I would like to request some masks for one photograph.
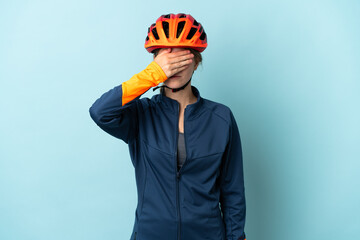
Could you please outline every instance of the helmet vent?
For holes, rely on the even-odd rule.
[[[186,18],[186,16],[187,15],[183,14],[178,18]]]
[[[197,28],[192,27],[186,39],[188,39],[188,40],[192,38],[196,32],[197,30]]]
[[[200,41],[201,39],[202,41],[205,40],[206,36],[206,34],[204,30],[200,37]]]
[[[168,15],[164,15],[163,18],[168,18],[169,19],[170,18],[170,14],[166,14]]]
[[[177,32],[176,38],[178,38],[180,35],[184,27],[185,23],[185,21],[182,21],[178,23]]]
[[[198,26],[200,24],[194,19],[193,25],[196,26]]]
[[[146,38],[146,41],[150,40],[149,39],[148,35]]]
[[[158,40],[160,39],[157,32],[156,28],[153,28],[152,31],[153,34],[157,41]]]
[[[163,29],[167,38],[169,38],[169,23],[165,21],[163,21],[162,24]]]

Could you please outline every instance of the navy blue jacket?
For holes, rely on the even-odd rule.
[[[166,76],[159,66],[153,61],[147,68],[127,81],[102,94],[92,105],[89,110],[90,115],[97,125],[106,132],[128,144],[131,160],[135,170],[138,200],[132,234],[130,239],[145,240],[246,240],[244,230],[246,209],[245,200],[242,151],[240,137],[236,121],[232,112],[226,105],[203,98],[196,87],[191,86],[193,93],[197,98],[197,102],[186,106],[184,114],[184,131],[186,154],[186,159],[181,169],[177,172],[177,144],[179,128],[179,102],[160,93],[153,95],[151,99],[139,97],[150,88],[165,80]]]

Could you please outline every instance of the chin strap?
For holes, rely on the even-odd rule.
[[[178,88],[173,88],[166,86],[168,85],[163,84],[160,86],[154,87],[153,90],[154,91],[159,88],[161,87],[165,87],[170,89],[173,91],[171,92],[176,92],[180,90],[182,90],[188,85],[192,78],[192,77],[186,82],[188,83],[186,83],[182,86]]]

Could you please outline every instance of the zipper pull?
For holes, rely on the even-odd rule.
[[[177,179],[181,178],[180,177],[179,171],[177,171]]]

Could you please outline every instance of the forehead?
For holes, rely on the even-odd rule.
[[[172,51],[170,52],[177,52],[187,49],[185,48],[172,48]],[[167,48],[161,48],[160,51],[162,51],[166,49]]]
[[[186,49],[184,48],[172,48],[172,52],[176,52],[181,51]]]

